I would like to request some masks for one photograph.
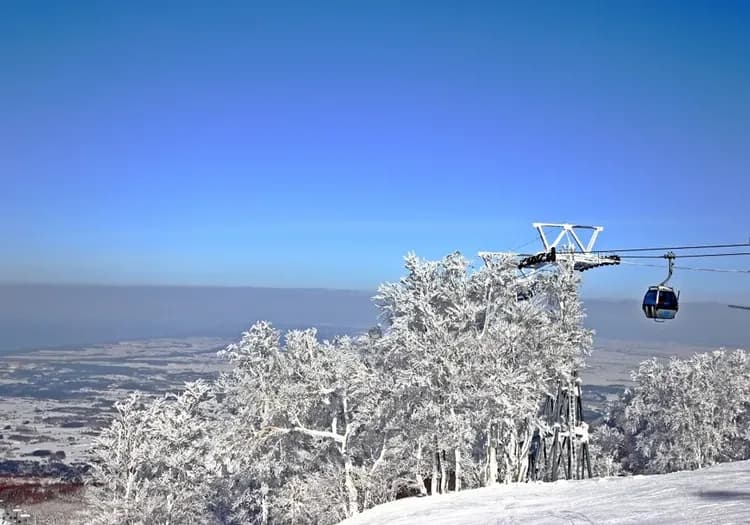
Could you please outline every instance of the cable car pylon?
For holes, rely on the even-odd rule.
[[[519,268],[537,268],[546,264],[564,261],[572,263],[575,270],[582,271],[601,266],[620,264],[620,258],[616,255],[604,255],[593,251],[595,243],[600,233],[605,229],[601,226],[576,225],[564,223],[544,223],[538,222],[531,225],[536,229],[545,251],[522,258],[519,262]],[[547,229],[557,230],[557,234],[551,242],[547,236]],[[581,237],[586,231],[590,231],[589,242],[584,242]]]
[[[478,252],[486,266],[492,266],[499,260],[506,260],[510,257],[515,259],[517,268],[520,273],[519,282],[518,300],[525,300],[534,295],[534,285],[533,276],[538,272],[563,262],[569,263],[573,269],[581,272],[597,267],[620,264],[620,256],[612,254],[603,254],[593,250],[599,234],[605,229],[601,226],[593,226],[562,223],[546,223],[536,222],[531,224],[537,231],[543,250],[534,254],[519,254],[507,252]],[[584,240],[588,232],[588,241]]]
[[[527,269],[539,270],[547,266],[556,264],[562,261],[572,263],[574,270],[583,271],[600,266],[615,265],[620,264],[620,256],[612,254],[604,254],[593,250],[596,241],[600,232],[605,229],[601,226],[578,225],[563,223],[546,223],[536,222],[531,225],[536,229],[544,250],[533,254],[522,255],[502,252],[478,252],[487,265],[497,256],[514,256],[518,258],[517,266],[519,270]],[[584,243],[585,232],[590,232],[588,241]],[[557,230],[553,235],[548,236],[549,230]]]

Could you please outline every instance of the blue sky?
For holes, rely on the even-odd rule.
[[[409,250],[433,259],[451,251],[512,250],[534,239],[533,221],[603,224],[600,248],[712,242],[744,242],[750,235],[750,4],[742,2],[627,2],[535,3],[527,8],[496,2],[379,2],[307,3],[144,3],[4,2],[0,8],[0,211],[0,281],[290,286],[370,289],[401,274],[402,256]],[[662,279],[660,269],[618,268],[586,273],[584,292],[597,297],[639,297],[647,284]],[[674,279],[695,298],[750,296],[750,276],[683,272]],[[750,256],[689,265],[750,268]]]

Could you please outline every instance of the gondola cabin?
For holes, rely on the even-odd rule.
[[[647,318],[657,320],[667,320],[674,319],[679,308],[678,297],[673,288],[662,285],[649,287],[644,297],[642,309]]]

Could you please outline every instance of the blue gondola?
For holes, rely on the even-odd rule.
[[[679,308],[679,293],[675,293],[674,288],[665,285],[672,276],[675,254],[669,251],[665,256],[669,262],[669,272],[667,277],[661,284],[649,287],[644,297],[642,308],[647,318],[659,321],[674,319]]]
[[[674,319],[679,308],[678,300],[678,296],[671,287],[663,286],[650,286],[644,297],[643,304],[643,310],[647,318],[658,320],[665,320]]]

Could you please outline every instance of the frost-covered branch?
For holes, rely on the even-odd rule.
[[[344,436],[333,432],[323,431],[311,429],[299,426],[289,428],[269,427],[260,430],[263,433],[278,434],[287,434],[295,432],[319,439],[329,439],[339,443],[344,443]]]

